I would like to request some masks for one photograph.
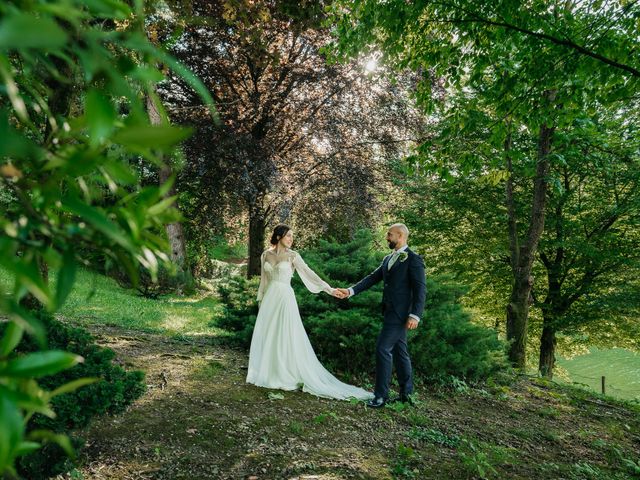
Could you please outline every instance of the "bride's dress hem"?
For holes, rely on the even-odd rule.
[[[355,395],[343,396],[331,396],[324,394],[320,394],[305,388],[304,386],[300,387],[300,383],[294,386],[286,386],[280,385],[276,386],[269,384],[263,384],[256,381],[248,380],[247,378],[246,383],[254,386],[271,390],[278,390],[290,392],[294,391],[298,391],[312,395],[321,398],[335,400],[340,400],[349,401],[354,400],[363,401],[371,399],[375,396],[373,394],[363,390],[366,394],[359,396]]]

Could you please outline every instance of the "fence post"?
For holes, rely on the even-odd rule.
[[[605,376],[601,376],[601,387],[602,393],[604,396],[605,392]]]

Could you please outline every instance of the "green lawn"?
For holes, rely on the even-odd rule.
[[[156,299],[148,299],[140,296],[136,290],[122,288],[112,279],[81,268],[78,273],[73,291],[58,313],[58,315],[77,324],[91,324],[96,323],[171,335],[201,335],[218,336],[225,335],[223,331],[211,325],[214,316],[220,307],[218,300],[209,294],[197,294],[189,296],[166,295]],[[0,270],[0,288],[6,290],[9,285],[9,278],[6,272]],[[51,275],[51,287],[55,289],[55,275]]]
[[[580,355],[570,359],[558,358],[558,364],[566,370],[571,381],[587,385],[598,393],[601,389],[601,376],[605,376],[606,394],[629,400],[640,400],[640,354],[635,352],[619,348],[605,349],[592,348],[588,354]]]

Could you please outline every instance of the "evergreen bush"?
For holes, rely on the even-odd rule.
[[[459,301],[465,290],[447,278],[430,276],[427,280],[427,298],[425,312],[419,328],[410,332],[409,347],[416,375],[430,381],[446,381],[452,377],[473,381],[481,380],[506,367],[503,342],[498,339],[495,331],[472,323],[470,314],[464,310]],[[382,321],[381,301],[382,283],[348,300],[339,300],[324,294],[311,295],[296,275],[292,281],[303,322],[312,344],[321,361],[332,370],[355,374],[372,373],[375,367],[375,343]],[[333,287],[348,287],[379,266],[384,255],[372,249],[372,234],[368,231],[360,231],[350,243],[339,243],[321,240],[315,250],[300,252],[306,263]],[[247,280],[236,276],[219,287],[224,313],[217,320],[217,325],[231,332],[233,341],[245,348],[249,347],[258,309],[256,295],[259,279]]]
[[[70,369],[42,378],[39,385],[51,391],[68,382],[85,377],[99,378],[97,382],[52,398],[51,405],[56,414],[55,419],[39,414],[34,415],[29,421],[27,427],[28,431],[46,429],[59,433],[70,434],[76,430],[87,426],[92,418],[99,415],[120,413],[145,392],[144,373],[140,371],[127,372],[113,362],[115,354],[112,350],[96,345],[92,336],[84,329],[70,326],[55,319],[41,310],[38,314],[46,329],[49,349],[63,349],[82,356],[85,361]],[[49,443],[32,453],[19,458],[17,462],[18,473],[23,477],[31,479],[44,478],[63,473],[71,468],[72,464],[60,447],[54,443]],[[38,350],[38,346],[31,336],[24,336],[16,351],[20,353],[34,352]],[[76,435],[70,435],[72,443],[76,448],[82,445],[82,439]],[[6,328],[6,324],[0,324],[0,336]]]

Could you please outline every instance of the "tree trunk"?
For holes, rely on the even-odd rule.
[[[526,343],[529,306],[529,297],[533,281],[529,270],[515,278],[511,294],[510,301],[507,307],[506,325],[507,339],[510,343],[508,357],[515,368],[526,369]]]
[[[165,227],[171,250],[171,260],[183,271],[188,270],[185,266],[186,250],[185,239],[181,222],[175,222],[166,225]],[[162,184],[168,181],[173,173],[170,166],[166,165],[161,168],[159,175],[159,183]],[[168,197],[173,196],[177,194],[174,183],[166,195]],[[173,205],[177,210],[178,206],[177,199]]]
[[[165,225],[165,227],[171,250],[170,255],[171,259],[178,267],[183,272],[187,271],[189,266],[185,266],[186,251],[185,242],[182,225],[179,221]],[[151,125],[157,125],[161,124],[161,117],[156,105],[149,96],[147,99],[147,108]],[[170,165],[167,163],[160,169],[159,176],[159,183],[164,185],[171,177],[173,172]],[[175,183],[165,196],[165,198],[176,195]],[[177,200],[173,204],[174,208],[179,209]]]
[[[555,353],[557,342],[555,329],[553,325],[553,319],[545,315],[543,322],[543,329],[541,337],[539,365],[539,371],[541,375],[551,380],[553,376],[553,371],[555,364]]]
[[[509,349],[509,359],[516,368],[526,369],[526,344],[530,299],[533,282],[531,273],[538,243],[544,229],[544,217],[548,184],[547,179],[549,168],[549,156],[555,127],[542,124],[539,132],[537,162],[532,203],[532,208],[528,230],[525,242],[519,248],[515,228],[515,211],[511,209],[513,205],[512,191],[508,182],[507,197],[511,196],[512,203],[509,207],[509,223],[512,270],[514,279],[510,300],[506,310],[507,340],[511,342]],[[551,102],[555,96],[554,92],[546,92],[545,96],[546,100]]]
[[[265,246],[265,239],[266,219],[264,213],[260,208],[253,207],[250,209],[249,222],[249,255],[247,273],[247,279],[261,274],[261,256]]]
[[[558,321],[566,312],[570,305],[567,300],[562,294],[562,284],[565,277],[563,270],[565,258],[565,251],[564,247],[565,239],[563,217],[563,206],[571,190],[569,184],[565,181],[565,193],[557,202],[551,222],[555,229],[555,239],[557,245],[553,259],[544,251],[540,251],[540,258],[547,271],[547,279],[548,289],[547,296],[542,305],[543,328],[540,340],[540,346],[538,370],[542,376],[552,379],[555,363],[556,333],[560,327]]]

